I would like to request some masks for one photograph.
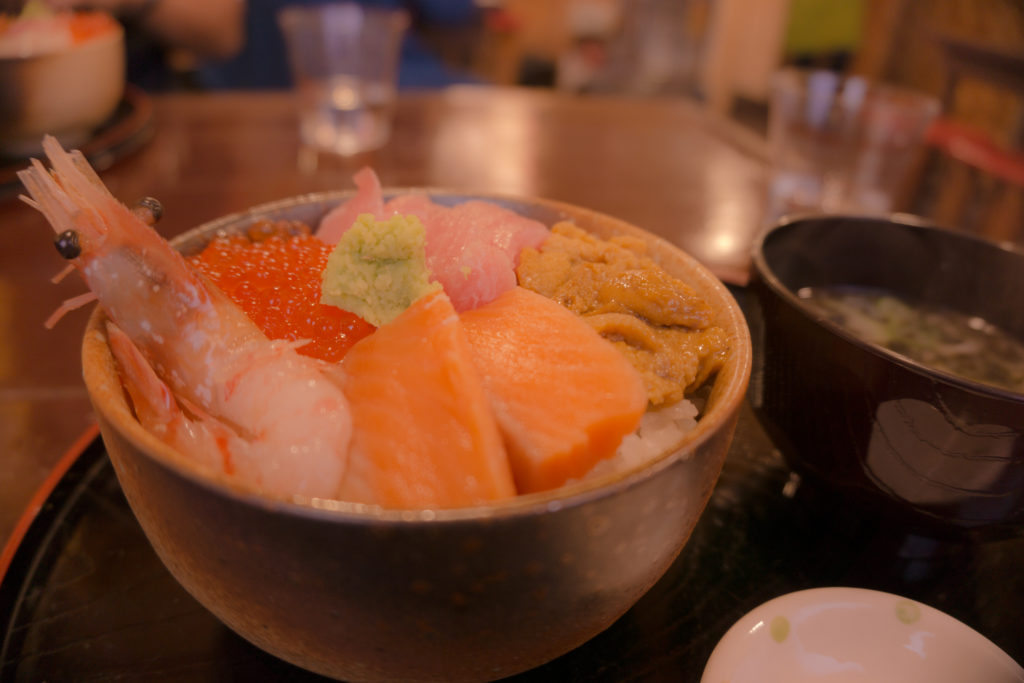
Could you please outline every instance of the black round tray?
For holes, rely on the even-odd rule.
[[[611,628],[576,650],[512,681],[697,681],[717,641],[741,615],[764,601],[790,591],[828,585],[864,587],[901,594],[947,612],[991,639],[1018,661],[1024,661],[1019,612],[1024,600],[1024,538],[952,543],[913,536],[796,485],[750,408],[746,404],[722,476],[708,507],[685,549],[661,581]],[[205,681],[238,680],[323,680],[269,656],[226,629],[175,582],[156,557],[127,505],[101,442],[95,438],[73,462],[27,529],[0,583],[0,681],[176,680]]]
[[[127,85],[123,96],[114,113],[94,131],[90,138],[78,147],[96,171],[103,171],[140,148],[149,141],[154,132],[154,108],[150,97],[136,86]],[[0,152],[0,199],[17,194],[23,187],[16,173],[26,168],[30,157],[6,155]]]

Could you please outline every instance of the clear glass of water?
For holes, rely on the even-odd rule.
[[[770,105],[768,138],[772,149],[773,172],[768,221],[788,213],[837,213],[886,214],[892,210],[894,200],[906,181],[929,125],[940,109],[937,98],[906,89],[872,83],[858,76],[845,76],[827,71],[786,69],[775,75]]]
[[[285,7],[277,16],[284,36],[299,104],[299,129],[302,142],[313,148],[342,155],[352,155],[382,147],[390,137],[402,39],[410,23],[406,11],[361,6],[353,2],[321,5]]]

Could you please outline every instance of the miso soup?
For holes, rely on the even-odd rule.
[[[797,294],[831,320],[864,340],[881,346],[927,366],[979,382],[1024,393],[1024,343],[981,318],[965,315],[953,310],[910,302],[885,292],[847,287],[802,288]]]

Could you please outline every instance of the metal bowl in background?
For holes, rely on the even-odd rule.
[[[1024,340],[1024,253],[962,233],[925,225],[907,216],[889,219],[830,216],[787,219],[764,234],[754,248],[752,283],[758,310],[751,326],[763,355],[757,359],[752,386],[753,405],[791,466],[805,478],[805,484],[838,493],[836,505],[858,504],[921,534],[962,536],[965,531],[997,535],[1022,533],[1024,518],[1024,395],[943,373],[862,340],[820,314],[795,294],[802,288],[843,285],[885,290],[904,299],[937,305],[983,319]]]
[[[744,317],[728,290],[703,266],[671,245],[631,225],[585,209],[548,201],[430,192],[439,204],[484,198],[549,224],[565,218],[598,235],[628,234],[645,240],[654,258],[701,293],[717,310],[715,323],[726,329],[732,340],[731,356],[715,378],[703,418],[679,446],[638,469],[484,507],[431,511],[387,511],[339,502],[324,509],[259,498],[203,477],[185,459],[144,430],[131,415],[105,339],[102,311],[93,314],[83,345],[84,376],[112,462],[129,503],[156,552],[179,582],[225,624],[264,650],[311,671],[353,681],[476,681],[497,679],[538,666],[582,644],[612,624],[658,580],[681,551],[704,508],[719,475],[744,397],[751,365],[751,345]],[[217,232],[242,230],[260,216],[303,220],[315,225],[324,213],[351,194],[331,193],[290,199],[209,223],[175,240],[181,251],[192,253]]]
[[[90,135],[114,113],[124,93],[125,83],[124,35],[120,24],[110,18],[110,29],[61,51],[14,57],[0,56],[0,156],[22,157],[40,153],[42,137],[46,134],[54,135],[66,147],[77,147],[89,139]]]

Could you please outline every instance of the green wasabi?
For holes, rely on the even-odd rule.
[[[417,216],[395,215],[385,221],[378,221],[370,214],[360,214],[352,227],[340,239],[330,255],[322,277],[321,303],[332,305],[355,314],[377,327],[390,322],[423,295],[441,289],[441,284],[432,281],[425,257],[425,230]]]

